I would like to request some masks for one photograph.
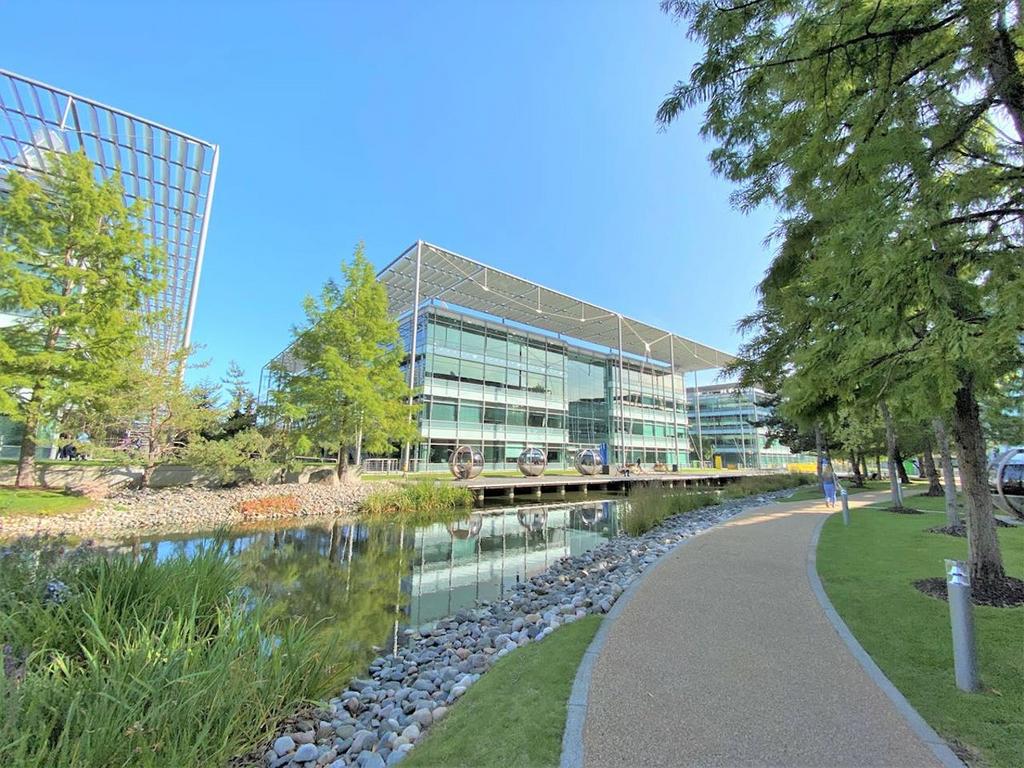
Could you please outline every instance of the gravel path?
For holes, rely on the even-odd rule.
[[[672,554],[641,583],[609,628],[591,670],[583,735],[583,764],[588,768],[612,766],[938,766],[942,764],[847,648],[823,610],[808,579],[808,554],[815,531],[826,511],[822,502],[768,505],[746,513],[694,539]],[[874,493],[851,498],[851,507],[879,500]]]
[[[124,491],[98,502],[91,508],[71,515],[19,516],[0,520],[0,538],[7,539],[37,535],[106,538],[175,531],[210,530],[252,520],[237,509],[240,502],[261,498],[287,496],[294,497],[299,505],[295,513],[262,514],[258,519],[288,518],[352,513],[369,492],[382,488],[382,484],[353,482],[335,486],[328,484],[285,484],[212,490],[186,487],[157,490]]]

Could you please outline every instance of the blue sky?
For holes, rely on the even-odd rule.
[[[288,343],[304,295],[315,291],[362,239],[370,259],[381,267],[419,238],[731,352],[738,346],[735,321],[755,306],[754,288],[771,256],[762,243],[773,222],[769,210],[743,216],[729,207],[730,184],[711,175],[706,159],[710,146],[699,138],[700,113],[687,114],[667,132],[658,132],[653,115],[671,84],[687,73],[698,52],[655,0],[484,2],[238,2],[58,3],[41,23],[37,5],[8,3],[1,11],[4,67],[125,109],[222,145],[221,161],[193,336],[211,365],[198,376],[218,377],[233,358],[256,380],[261,365]]]

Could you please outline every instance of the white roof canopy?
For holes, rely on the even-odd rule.
[[[412,246],[377,275],[388,292],[390,311],[397,316],[410,312],[417,300],[417,256],[419,252],[419,304],[440,301],[601,347],[619,350],[620,318],[622,352],[636,358],[672,363],[678,372],[721,368],[735,359],[732,355],[497,269],[422,241]]]

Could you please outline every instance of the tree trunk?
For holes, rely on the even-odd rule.
[[[926,439],[925,445],[922,457],[922,467],[924,474],[928,481],[929,487],[925,495],[936,497],[943,496],[944,492],[940,480],[935,464],[932,449],[931,439]]]
[[[336,475],[339,480],[345,479],[347,473],[348,461],[347,448],[343,445],[339,445],[336,467]]]
[[[144,488],[149,488],[156,466],[155,462],[147,462],[143,469],[142,486]]]
[[[881,469],[880,456],[876,455],[876,473],[879,480],[883,479],[882,478]]]
[[[355,465],[358,469],[361,465],[362,457],[361,452],[363,436],[362,429],[360,428],[358,433],[356,446],[355,449]]]
[[[36,470],[35,457],[37,444],[35,438],[37,423],[36,417],[29,417],[24,424],[24,434],[21,441],[15,486],[19,488],[32,487],[36,485]]]
[[[823,492],[823,461],[822,450],[823,442],[820,424],[815,424],[815,446],[817,459],[816,466],[816,470],[818,489]]]
[[[918,465],[918,479],[928,479],[926,463],[930,460],[932,461],[932,466],[935,466],[933,461],[929,456],[929,459],[925,459],[924,453],[923,453],[917,457]],[[930,445],[926,446],[926,450],[930,450]]]
[[[896,466],[898,455],[896,436],[891,415],[886,403],[882,402],[880,406],[885,424],[886,439],[888,456],[888,467],[892,506],[893,510],[902,510],[903,506],[898,471]]]
[[[898,440],[897,439],[895,450],[894,459],[899,477],[902,484],[909,485],[911,481],[906,471],[904,464],[904,458],[899,448]]]
[[[992,503],[987,480],[987,464],[983,434],[978,405],[973,389],[973,378],[968,375],[956,392],[953,423],[953,428],[960,465],[960,474],[967,507],[966,524],[972,582],[981,584],[1002,581],[1005,576],[996,530]]]
[[[858,456],[856,451],[851,451],[851,464],[853,472],[853,476],[852,485],[859,488],[864,486],[864,478],[861,472]]]
[[[940,452],[940,457],[942,464],[942,473],[944,481],[945,503],[945,508],[947,519],[947,524],[953,526],[961,524],[957,503],[957,493],[953,466],[948,437],[943,419],[938,417],[933,420],[933,427]]]
[[[860,452],[861,471],[862,477],[866,480],[868,476],[868,466],[866,457],[866,453]]]

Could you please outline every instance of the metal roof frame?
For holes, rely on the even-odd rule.
[[[128,204],[141,199],[148,207],[144,226],[152,245],[166,252],[165,286],[160,295],[147,302],[147,312],[166,312],[152,339],[169,352],[189,345],[219,160],[218,145],[76,94],[0,68],[0,170],[45,172],[45,152],[84,151],[104,179],[119,170]]]
[[[406,315],[425,303],[437,301],[546,331],[556,335],[610,350],[616,350],[639,360],[655,360],[666,364],[677,373],[720,368],[734,360],[730,354],[501,270],[424,241],[417,241],[376,275],[387,290],[390,310],[397,318]]]

